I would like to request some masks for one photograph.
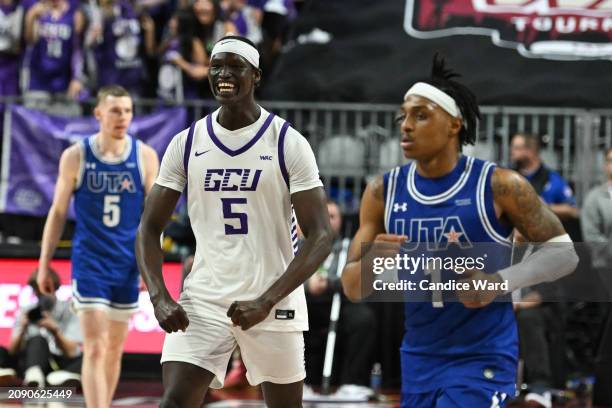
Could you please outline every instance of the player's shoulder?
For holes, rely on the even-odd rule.
[[[191,125],[190,126],[182,130],[173,136],[170,141],[168,145],[167,151],[172,150],[177,150],[184,151],[185,146],[190,129]],[[202,120],[198,120],[195,124],[197,131],[197,124]]]
[[[303,143],[308,143],[308,142],[307,138],[303,135],[289,123],[285,134],[285,140],[287,144],[287,142],[300,144]],[[281,125],[280,129],[282,129],[284,122]]]
[[[307,138],[303,135],[288,122],[284,119],[277,116],[273,120],[271,126],[274,130],[274,136],[279,144],[282,142],[284,149],[289,155],[293,152],[299,153],[303,152],[303,149],[311,149],[310,144]]]
[[[410,161],[410,162],[400,165],[394,167],[385,172],[379,176],[382,180],[387,181],[391,179],[401,178],[405,178],[414,164],[416,162]]]
[[[157,153],[155,149],[149,145],[144,142],[140,141],[138,144],[140,149],[140,152],[145,160],[153,159],[157,159]]]
[[[285,134],[294,136],[297,135],[302,136],[298,129],[297,131],[291,122],[283,117],[278,115],[273,112],[267,110],[267,109],[260,105],[261,113],[262,117],[260,117],[261,119],[265,118],[264,123],[269,120],[269,125],[267,129],[272,131],[278,134],[286,127]]]
[[[491,184],[494,190],[496,186],[503,187],[508,187],[512,185],[529,184],[528,180],[515,170],[499,166],[495,166],[492,173],[491,180]]]
[[[185,141],[190,131],[192,126],[194,127],[194,131],[201,129],[203,125],[205,128],[205,118],[202,118],[192,123],[188,126],[173,136],[172,140],[181,141]]]
[[[84,144],[87,143],[87,139],[74,143],[64,150],[61,155],[60,162],[76,163],[78,167],[84,153]]]
[[[66,177],[71,178],[76,177],[80,170],[81,166],[81,162],[85,160],[84,145],[81,141],[73,144],[67,148],[63,151],[60,157],[59,164],[59,172],[61,177]]]
[[[269,129],[271,129],[276,133],[280,133],[286,127],[284,131],[287,135],[295,136],[297,135],[302,136],[300,132],[296,129],[291,122],[280,116],[274,115],[270,123]],[[262,107],[262,112],[266,115],[273,115],[273,113],[268,112]]]
[[[478,157],[467,155],[463,155],[466,160],[466,167],[465,171],[474,176],[479,177],[482,172],[489,172],[492,168],[494,172],[499,166],[494,162],[478,158]]]
[[[156,150],[150,146],[142,142],[138,143],[138,145],[140,150],[139,154],[141,158],[142,163],[141,164],[144,168],[143,175],[147,177],[147,178],[151,175],[156,175],[159,169],[159,158]]]
[[[367,184],[366,189],[364,193],[364,198],[368,196],[375,199],[377,201],[384,201],[385,178],[389,173],[379,174],[373,177]]]
[[[63,154],[70,155],[76,155],[81,154],[82,150],[86,143],[88,143],[88,138],[86,138],[78,141],[72,144],[63,151]]]

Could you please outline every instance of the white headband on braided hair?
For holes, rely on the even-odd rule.
[[[256,68],[259,68],[259,63],[260,55],[256,48],[245,42],[234,38],[229,38],[227,39],[222,39],[215,44],[211,53],[211,60],[217,53],[233,53],[241,56],[247,60],[252,65]]]
[[[458,118],[462,118],[461,112],[455,101],[451,96],[439,89],[429,84],[422,82],[417,82],[405,93],[404,100],[405,100],[411,95],[417,95],[428,99],[435,103],[452,116]]]

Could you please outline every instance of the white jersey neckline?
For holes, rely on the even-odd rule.
[[[249,150],[264,134],[274,119],[275,115],[260,107],[260,117],[253,123],[245,127],[232,131],[221,126],[217,120],[220,108],[206,117],[206,122],[207,132],[212,141],[220,150],[233,157]],[[238,138],[246,140],[244,144],[236,148],[228,147],[227,144],[228,138]],[[255,131],[255,135],[251,136]]]

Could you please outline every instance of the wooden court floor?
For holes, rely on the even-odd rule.
[[[163,389],[160,382],[138,381],[125,381],[119,384],[112,408],[126,407],[135,408],[153,408],[158,406]],[[211,390],[202,407],[209,408],[265,408],[259,388],[247,386],[238,388],[219,390]],[[356,402],[352,403],[346,402],[304,402],[304,408],[399,408],[399,390],[395,391],[385,391],[383,397],[385,402]],[[0,392],[0,408],[29,407],[38,407],[58,408],[85,407],[82,395],[78,394],[63,402],[54,402],[46,403],[42,401],[24,402],[9,400],[6,392]],[[555,408],[606,408],[592,406],[590,402],[569,401],[565,404],[553,406]],[[508,408],[521,408],[530,406],[520,403],[508,404]]]

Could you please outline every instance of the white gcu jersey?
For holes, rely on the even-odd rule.
[[[188,142],[188,130],[184,131],[173,139],[164,156],[157,184],[182,192],[185,185],[185,163],[187,162],[188,211],[197,244],[193,268],[185,281],[183,298],[203,307],[211,303],[226,310],[234,300],[254,300],[273,284],[285,272],[297,249],[297,226],[290,199],[290,194],[322,186],[313,153],[306,140],[286,122],[261,108],[261,116],[256,122],[244,128],[233,131],[225,130],[217,121],[218,110],[196,123],[190,148],[185,157],[185,147]],[[303,287],[301,286],[274,307],[266,320],[259,324],[257,328],[277,331],[296,331],[307,330],[307,312]]]

